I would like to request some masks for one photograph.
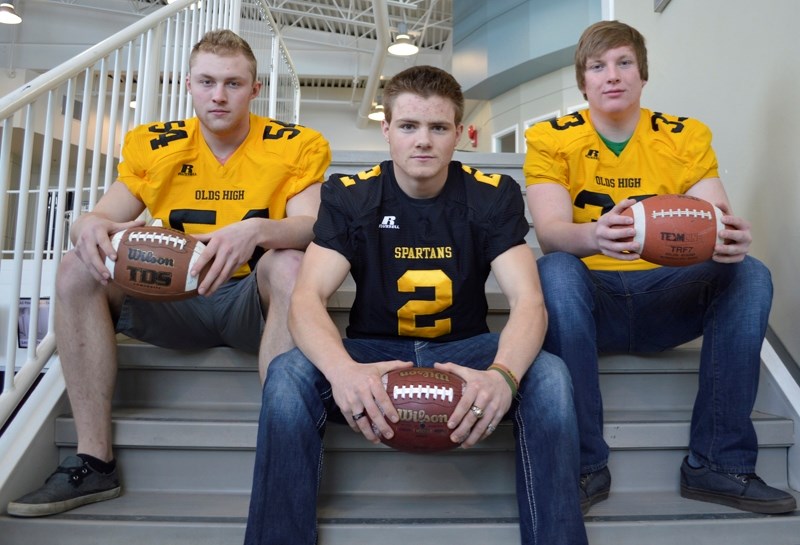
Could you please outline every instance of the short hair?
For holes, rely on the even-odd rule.
[[[451,74],[441,69],[425,65],[408,68],[398,73],[383,87],[383,103],[386,122],[391,122],[392,116],[392,107],[396,99],[400,94],[409,93],[425,98],[436,96],[448,99],[453,103],[455,110],[455,124],[460,126],[464,111],[464,96],[460,85]]]
[[[644,81],[648,80],[648,70],[647,53],[644,36],[634,28],[624,23],[617,21],[601,21],[590,26],[584,31],[578,43],[575,54],[575,68],[578,87],[583,93],[585,86],[585,74],[588,59],[599,56],[611,49],[624,46],[630,46],[634,51],[637,61],[640,78]]]
[[[200,41],[195,44],[192,49],[189,60],[190,69],[196,57],[199,53],[210,53],[219,56],[235,56],[239,54],[243,55],[250,64],[252,78],[254,82],[257,80],[257,63],[256,58],[248,42],[232,31],[227,29],[209,31],[205,34]]]

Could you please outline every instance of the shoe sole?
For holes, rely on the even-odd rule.
[[[587,501],[581,503],[581,510],[583,515],[586,515],[593,505],[600,502],[608,499],[610,494],[610,490],[605,490],[593,496],[589,497]]]
[[[718,504],[746,511],[762,514],[782,514],[791,512],[796,509],[796,502],[794,498],[790,498],[780,501],[767,501],[750,500],[735,496],[730,496],[718,493],[709,492],[704,490],[691,488],[681,483],[680,494],[684,498]]]
[[[20,517],[37,517],[51,515],[60,513],[88,504],[107,500],[115,498],[119,496],[121,492],[121,487],[120,487],[82,496],[68,500],[56,502],[37,504],[28,504],[12,502],[8,504],[7,511],[9,515]]]

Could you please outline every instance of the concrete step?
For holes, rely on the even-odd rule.
[[[120,346],[120,377],[114,412],[114,441],[125,492],[119,499],[83,507],[59,516],[33,520],[0,517],[0,541],[4,544],[166,543],[195,545],[241,543],[249,499],[260,396],[255,357],[228,349],[180,353],[132,342]],[[586,518],[591,545],[702,543],[793,545],[800,534],[800,513],[769,517],[684,499],[678,495],[679,467],[688,443],[690,407],[684,407],[696,388],[697,344],[662,354],[648,356],[608,355],[601,358],[601,380],[607,407],[604,433],[613,451],[609,465],[613,476],[611,499],[595,506]],[[514,483],[513,441],[510,424],[503,424],[491,438],[472,449],[425,456],[407,454],[367,442],[344,425],[329,425],[319,507],[320,542],[326,545],[375,544],[377,534],[382,545],[519,543]],[[792,421],[757,410],[753,415],[761,446],[757,471],[770,484],[787,489],[787,449],[795,442]],[[55,420],[53,437],[58,449],[50,467],[42,468],[42,480],[62,456],[74,452],[76,437],[70,415]]]
[[[228,348],[198,351],[173,351],[127,340],[119,346],[120,375],[115,396],[115,405],[121,407],[212,408],[250,410],[259,408],[261,390],[258,378],[256,357]],[[603,355],[600,360],[601,386],[606,411],[631,410],[691,410],[697,390],[697,377],[699,346],[686,345],[681,348],[662,353],[642,355],[616,354]],[[498,319],[505,319],[505,315],[499,314]]]
[[[97,544],[161,543],[173,545],[224,545],[242,542],[249,499],[247,494],[193,493],[189,492],[127,491],[117,500],[85,506],[64,514],[40,519],[17,519],[0,516],[0,532],[4,544],[71,545]],[[477,496],[381,493],[374,494],[338,494],[321,496],[318,508],[320,542],[326,545],[380,545],[500,544],[520,544],[514,494]],[[614,492],[608,500],[595,506],[585,519],[591,545],[617,545],[624,543],[660,545],[724,543],[728,545],[751,545],[755,543],[790,545],[798,543],[797,535],[800,530],[800,512],[779,516],[755,515],[712,504],[686,500],[671,492]]]
[[[134,490],[165,489],[242,492],[250,488],[257,430],[258,411],[238,410],[122,408],[114,412],[114,445],[126,488]],[[406,493],[424,490],[432,494],[453,492],[485,494],[508,493],[514,490],[514,445],[510,423],[503,423],[494,435],[469,450],[459,449],[435,455],[415,455],[398,452],[382,445],[373,445],[342,424],[328,425],[325,441],[326,450],[322,489],[332,492],[370,493],[383,489]],[[610,464],[616,488],[627,490],[677,490],[677,472],[688,443],[690,413],[679,411],[621,411],[607,413],[604,434],[613,451]],[[786,482],[786,450],[793,442],[793,426],[789,420],[758,412],[753,415],[760,443],[759,472],[772,484],[783,487]],[[76,442],[73,420],[68,416],[57,418],[54,439],[64,456],[73,452]],[[217,471],[222,463],[226,472]]]

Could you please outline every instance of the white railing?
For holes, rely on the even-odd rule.
[[[300,97],[298,77],[264,0],[176,0],[67,62],[42,75],[0,99],[0,323],[0,368],[5,371],[0,402],[0,427],[7,420],[56,350],[50,304],[55,284],[55,274],[63,252],[69,248],[68,227],[81,213],[90,210],[116,177],[116,167],[125,132],[137,124],[157,120],[179,119],[193,116],[191,100],[185,89],[189,52],[205,31],[227,27],[241,34],[253,46],[268,99],[254,101],[253,112],[291,122],[297,122]]]

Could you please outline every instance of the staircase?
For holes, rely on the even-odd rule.
[[[19,519],[0,514],[0,544],[70,545],[139,543],[213,545],[241,544],[247,515],[260,397],[256,358],[230,349],[178,353],[124,339],[120,341],[118,386],[114,403],[114,442],[124,488],[122,497],[41,519]],[[591,545],[723,544],[728,545],[800,545],[800,512],[782,516],[757,515],[679,498],[679,466],[688,442],[690,415],[696,389],[699,343],[692,343],[666,353],[646,356],[606,355],[601,359],[601,382],[606,410],[605,435],[612,449],[610,467],[613,478],[611,499],[593,507],[585,519]],[[369,443],[345,426],[330,424],[326,438],[326,455],[318,514],[321,545],[519,544],[514,484],[513,440],[509,423],[473,449],[433,455],[410,455]],[[40,484],[62,457],[75,451],[76,436],[64,394],[50,407],[42,405],[42,424],[0,494],[3,510],[6,502]],[[792,420],[757,410],[754,416],[761,446],[758,471],[773,486],[787,488],[787,450],[795,441]],[[456,158],[487,172],[508,172],[521,182],[520,155],[460,154]],[[385,153],[335,154],[331,171],[356,172],[381,160]],[[498,330],[505,320],[508,305],[491,278],[488,284],[491,329]],[[347,282],[330,302],[330,313],[343,329],[353,294],[352,282]],[[767,377],[759,394],[759,406],[780,406]]]

